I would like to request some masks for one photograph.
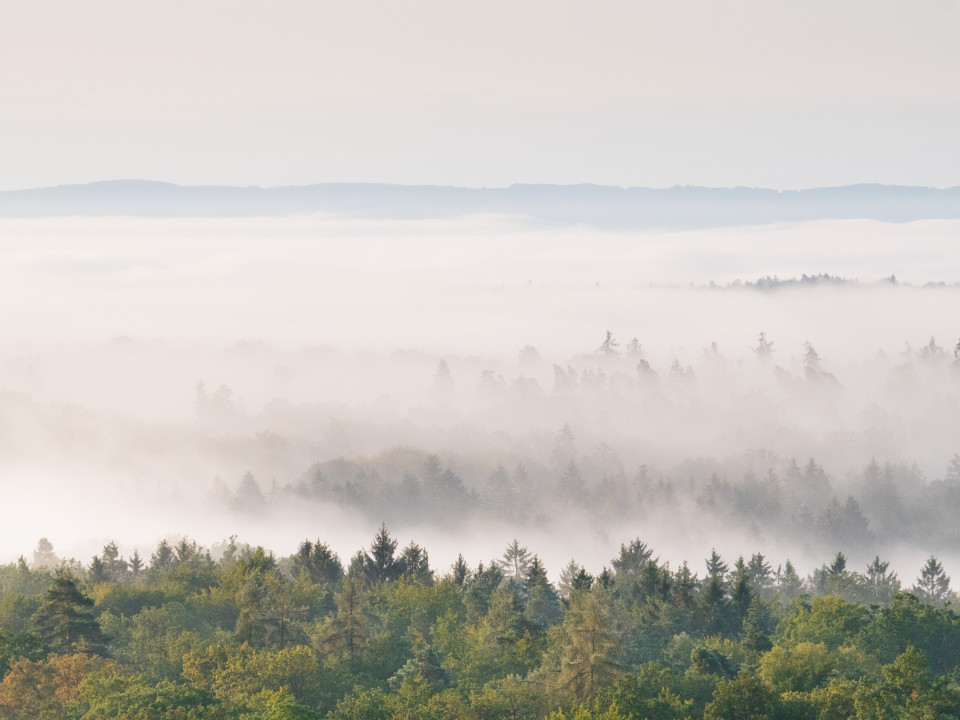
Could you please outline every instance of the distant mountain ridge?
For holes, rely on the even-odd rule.
[[[960,219],[960,186],[946,189],[868,184],[786,191],[757,188],[713,188],[684,186],[662,189],[592,185],[514,185],[503,188],[480,188],[337,183],[275,187],[187,186],[143,180],[119,180],[0,192],[0,217],[13,218],[119,215],[145,217],[267,217],[311,213],[329,213],[353,217],[392,219],[446,218],[478,213],[518,214],[549,225],[579,224],[613,229],[670,228],[699,228],[825,219],[871,219],[890,222],[906,222],[923,219]]]

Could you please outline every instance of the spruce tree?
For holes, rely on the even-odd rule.
[[[921,574],[914,588],[914,592],[922,601],[940,606],[945,602],[949,593],[949,585],[950,579],[945,573],[941,563],[932,554],[921,570]]]
[[[49,589],[45,593],[43,601],[33,617],[33,623],[37,632],[47,646],[60,653],[78,652],[88,654],[105,655],[105,640],[93,610],[94,601],[82,592],[75,578],[67,570],[58,570]]]
[[[734,575],[731,593],[731,598],[734,610],[736,614],[736,621],[738,625],[742,625],[748,613],[752,601],[755,596],[751,588],[749,572],[742,556],[740,556],[735,565]]]
[[[802,591],[803,586],[803,582],[789,558],[785,563],[782,572],[778,567],[777,578],[777,588],[783,603],[788,603]]]
[[[549,581],[544,566],[537,556],[533,556],[525,582],[526,597],[525,616],[533,623],[541,627],[547,627],[553,624],[561,615],[559,599],[555,589]]]
[[[144,566],[143,561],[136,548],[129,562],[130,570],[134,578],[138,577],[142,571]]]
[[[371,545],[369,556],[364,554],[364,572],[370,582],[376,584],[390,581],[396,578],[399,570],[394,555],[398,542],[391,537],[384,522],[382,523]]]
[[[336,583],[342,578],[344,573],[343,566],[338,555],[325,543],[319,541],[315,543],[305,540],[300,544],[297,554],[292,558],[296,576],[306,573],[313,584],[330,583]]]
[[[504,575],[507,579],[521,582],[526,576],[529,570],[531,562],[531,556],[527,548],[520,545],[518,540],[514,539],[507,547],[498,564]]]
[[[570,595],[573,588],[573,584],[575,579],[582,568],[574,559],[571,559],[564,567],[560,574],[559,585],[559,593],[560,597],[566,600]]]
[[[429,559],[427,551],[412,541],[404,549],[396,562],[397,575],[424,584],[433,584],[433,573],[429,567]]]
[[[456,562],[451,566],[453,582],[460,587],[463,588],[469,575],[469,569],[462,554],[459,554]]]

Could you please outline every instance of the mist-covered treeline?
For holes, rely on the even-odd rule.
[[[0,567],[0,715],[11,720],[125,718],[338,719],[435,718],[662,719],[952,717],[960,710],[960,620],[949,604],[957,600],[941,562],[930,556],[912,582],[878,557],[858,573],[840,552],[803,581],[789,560],[777,564],[759,552],[732,562],[714,551],[702,562],[671,565],[640,539],[624,543],[605,567],[588,569],[573,560],[553,579],[536,553],[514,539],[496,559],[470,567],[461,554],[449,569],[436,573],[425,547],[410,541],[404,548],[383,524],[370,542],[346,560],[323,541],[303,540],[293,554],[283,557],[230,539],[209,550],[186,538],[158,543],[149,554],[123,557],[112,541],[87,563],[60,559],[49,540],[41,538],[31,559]]]
[[[509,471],[500,464],[481,483],[469,483],[434,456],[399,447],[371,459],[334,460],[314,465],[299,481],[264,492],[248,473],[233,492],[221,484],[213,495],[222,506],[241,512],[288,512],[293,506],[308,510],[312,501],[359,510],[365,517],[454,528],[469,519],[504,521],[551,527],[553,518],[575,516],[587,527],[600,527],[606,522],[617,528],[631,523],[662,526],[661,518],[709,523],[711,527],[731,526],[762,541],[775,536],[778,548],[794,544],[814,552],[840,547],[860,557],[878,547],[889,549],[904,544],[950,551],[958,539],[955,519],[960,511],[960,457],[955,456],[943,479],[928,483],[915,465],[869,462],[852,488],[838,487],[814,458],[799,466],[792,458],[779,470],[772,465],[761,478],[749,471],[733,480],[720,477],[725,467],[703,462],[682,476],[687,481],[678,483],[672,474],[653,479],[644,465],[631,474],[620,472],[605,476],[585,462],[592,481],[586,482],[580,464],[571,459],[561,468],[536,467],[533,474],[522,461]],[[714,467],[708,478],[699,474]]]
[[[842,550],[861,564],[874,548],[909,566],[934,553],[952,560],[950,467],[960,433],[957,373],[952,366],[956,337],[955,221],[931,220],[902,224],[849,220],[686,231],[605,232],[583,226],[546,227],[519,217],[484,215],[415,222],[306,216],[263,218],[61,218],[0,220],[7,260],[0,268],[0,303],[8,310],[0,348],[0,480],[13,513],[0,527],[0,553],[46,534],[68,555],[89,556],[111,537],[123,538],[125,555],[173,532],[208,543],[239,532],[280,548],[321,523],[345,552],[381,519],[439,548],[461,547],[475,560],[528,527],[549,569],[558,570],[575,548],[594,564],[609,556],[620,536],[642,534],[681,558],[698,556],[713,545],[732,557],[759,546],[810,570],[823,554]],[[867,523],[843,537],[829,529],[858,510]],[[889,492],[870,494],[864,477],[874,461]],[[817,479],[810,488],[803,479],[812,458]]]
[[[719,528],[733,554],[759,543],[770,552],[791,553],[804,568],[825,552],[843,551],[862,562],[877,550],[913,561],[934,551],[951,559],[957,541],[954,517],[960,510],[960,368],[953,343],[942,346],[933,338],[893,354],[881,351],[855,360],[833,360],[811,342],[784,348],[773,331],[747,335],[739,352],[706,341],[698,349],[666,348],[600,330],[582,353],[553,359],[527,344],[513,359],[418,352],[344,352],[329,347],[285,350],[250,341],[222,349],[181,347],[123,339],[74,351],[8,359],[0,369],[8,388],[0,408],[2,467],[33,526],[63,544],[76,541],[78,518],[67,503],[37,503],[34,493],[56,492],[91,509],[98,521],[87,525],[85,547],[70,546],[72,554],[92,552],[104,536],[124,529],[133,546],[169,532],[202,532],[206,542],[238,531],[297,532],[318,517],[341,533],[349,524],[387,521],[399,528],[425,528],[455,536],[485,528],[498,542],[524,526],[549,534],[573,522],[597,561],[619,533],[640,531],[689,555],[708,547]],[[291,538],[267,534],[273,543]]]

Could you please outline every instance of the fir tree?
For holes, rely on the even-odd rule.
[[[52,544],[45,536],[38,541],[37,547],[33,554],[34,567],[52,567],[56,565],[57,561],[57,557]]]
[[[173,551],[165,538],[158,545],[156,550],[151,556],[150,569],[158,571],[163,571],[172,565],[173,557]]]
[[[758,654],[763,653],[771,649],[772,645],[769,635],[770,614],[768,609],[759,596],[754,596],[750,603],[748,611],[743,623],[742,638],[742,645],[751,652]]]
[[[729,567],[722,559],[715,549],[712,549],[710,557],[706,560],[707,576],[712,579],[715,578],[719,580],[721,584],[725,583],[726,575],[728,571]]]
[[[33,616],[34,626],[46,645],[61,653],[76,652],[101,655],[105,654],[105,640],[93,610],[94,601],[81,591],[76,580],[67,570],[57,570],[52,584],[45,594],[41,605]]]
[[[144,566],[143,561],[137,549],[135,549],[129,563],[131,573],[135,579],[141,574]]]
[[[529,570],[531,562],[531,556],[527,548],[520,545],[518,540],[514,539],[507,547],[501,558],[497,563],[504,575],[509,580],[522,581],[526,576]]]
[[[383,522],[371,545],[370,554],[364,553],[363,564],[364,573],[369,581],[376,584],[390,581],[396,578],[400,569],[397,565],[394,555],[398,542],[391,537]]]
[[[292,558],[296,575],[306,573],[314,584],[329,583],[336,583],[343,577],[344,571],[339,556],[325,543],[319,541],[315,543],[305,540],[300,544],[297,554]]]
[[[777,588],[783,602],[788,603],[795,597],[800,594],[803,587],[803,582],[789,558],[783,567],[782,572],[778,567],[777,578]]]
[[[456,562],[451,566],[453,582],[460,587],[463,588],[469,575],[469,569],[462,554],[459,554]]]
[[[570,594],[573,589],[573,584],[575,579],[582,568],[574,559],[571,559],[564,567],[560,574],[559,587],[559,594],[561,598],[565,599],[569,598]]]
[[[745,620],[751,604],[755,596],[751,588],[749,572],[742,556],[740,556],[735,565],[731,596],[733,607],[736,613],[736,619],[738,624],[742,624]]]
[[[950,579],[945,573],[941,563],[932,555],[921,570],[921,574],[914,588],[914,592],[922,601],[940,606],[945,602],[949,593],[949,585]]]
[[[429,567],[429,558],[425,549],[411,541],[409,545],[404,548],[396,563],[397,575],[423,584],[433,584],[433,574]]]

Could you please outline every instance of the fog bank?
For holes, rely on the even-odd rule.
[[[87,558],[110,539],[144,554],[164,535],[187,535],[209,545],[233,534],[289,554],[303,537],[326,539],[345,556],[367,543],[382,519],[401,538],[426,544],[440,569],[466,551],[472,564],[498,554],[514,535],[542,554],[554,572],[572,556],[598,570],[624,541],[639,535],[673,562],[705,556],[714,545],[728,556],[759,551],[804,566],[842,548],[856,560],[882,551],[912,567],[931,552],[950,553],[954,501],[947,467],[960,447],[960,371],[953,364],[958,331],[958,221],[926,221],[901,225],[864,221],[821,222],[688,232],[603,233],[584,228],[545,229],[518,217],[482,216],[449,220],[391,222],[305,216],[276,219],[210,220],[90,219],[0,220],[5,261],[0,268],[0,300],[7,323],[0,345],[0,480],[16,513],[0,531],[3,561],[28,554],[40,536],[50,537],[60,555]],[[768,276],[782,279],[820,273],[832,276],[818,282],[745,284]],[[851,497],[867,525],[848,533]]]

